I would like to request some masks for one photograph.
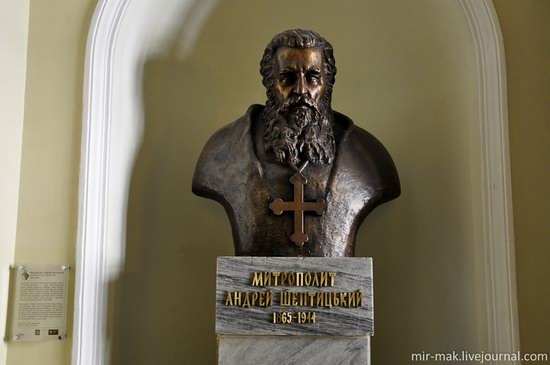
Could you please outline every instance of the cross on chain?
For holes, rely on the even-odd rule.
[[[320,199],[315,202],[303,202],[304,185],[308,183],[306,177],[299,172],[298,172],[290,178],[291,185],[292,183],[294,187],[294,200],[290,202],[286,202],[279,198],[274,199],[269,205],[269,207],[275,215],[280,215],[285,211],[294,211],[294,233],[290,236],[290,240],[298,246],[303,246],[309,239],[308,235],[304,233],[304,212],[309,211],[314,211],[318,215],[322,215],[326,209],[326,203],[324,199]]]

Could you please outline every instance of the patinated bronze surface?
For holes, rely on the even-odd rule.
[[[274,214],[279,215],[286,211],[290,211],[294,212],[294,231],[290,238],[290,240],[298,246],[304,246],[302,245],[310,239],[304,231],[304,212],[311,211],[315,212],[319,215],[323,214],[326,208],[326,203],[323,198],[315,202],[304,202],[303,198],[304,190],[304,185],[307,184],[307,178],[299,171],[290,178],[290,182],[294,187],[294,200],[291,202],[286,202],[279,198],[274,199],[269,205],[269,209],[273,211]]]
[[[354,125],[352,120],[331,109],[331,98],[336,68],[331,44],[315,32],[297,29],[277,34],[266,48],[259,67],[268,98],[265,106],[252,105],[244,116],[216,132],[207,143],[198,161],[193,180],[193,192],[197,195],[216,200],[224,206],[231,222],[236,254],[256,256],[353,256],[356,233],[364,218],[377,206],[400,196],[400,185],[396,168],[388,152],[374,136]]]

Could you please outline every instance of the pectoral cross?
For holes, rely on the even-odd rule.
[[[280,215],[285,211],[294,211],[294,233],[290,236],[290,240],[298,246],[303,246],[305,242],[307,242],[309,238],[304,231],[304,212],[313,211],[318,215],[322,215],[326,209],[326,203],[324,199],[320,199],[315,202],[304,202],[303,197],[304,189],[304,185],[307,184],[307,178],[299,171],[291,177],[290,180],[294,187],[294,200],[290,202],[286,202],[279,198],[274,199],[269,205],[269,207],[275,215]]]

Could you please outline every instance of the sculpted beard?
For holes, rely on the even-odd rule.
[[[327,106],[327,102],[321,102],[319,107],[306,95],[290,97],[283,105],[277,106],[278,102],[269,99],[263,114],[263,119],[266,124],[266,130],[264,134],[265,151],[274,153],[276,160],[280,162],[289,162],[296,165],[306,161],[317,164],[325,164],[333,162],[335,151],[335,141],[332,127],[333,115]]]

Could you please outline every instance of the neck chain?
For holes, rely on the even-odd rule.
[[[303,171],[307,166],[309,162],[309,161],[306,160],[302,165],[301,167],[297,167],[294,163],[290,162],[289,163],[290,166],[297,172],[301,174]]]

